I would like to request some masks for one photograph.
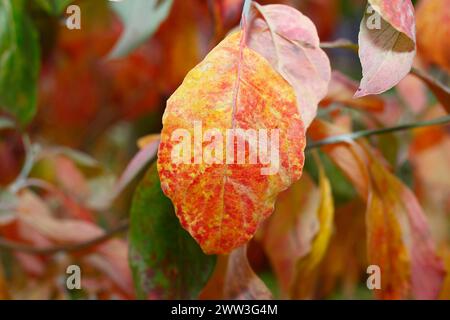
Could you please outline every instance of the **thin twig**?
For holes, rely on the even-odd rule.
[[[243,7],[242,16],[245,17],[246,21],[249,22],[249,18],[250,10],[252,2],[251,0],[245,0]]]
[[[358,44],[354,43],[351,41],[347,39],[337,39],[337,40],[329,42],[322,42],[320,43],[320,47],[324,49],[347,49],[351,50],[356,53],[358,53],[359,48]]]
[[[329,137],[325,139],[309,143],[307,147],[306,146],[306,151],[328,145],[343,143],[347,143],[353,140],[361,138],[375,135],[379,135],[388,133],[402,131],[417,128],[431,126],[441,125],[450,123],[450,115],[445,116],[441,117],[431,120],[418,122],[391,127],[369,130],[364,130],[346,134],[333,136]]]
[[[36,247],[21,243],[0,238],[0,248],[24,252],[29,254],[46,255],[52,255],[61,252],[75,252],[84,250],[96,245],[98,245],[108,240],[113,237],[117,234],[123,232],[127,230],[129,226],[129,221],[122,221],[119,225],[100,236],[87,241],[75,244],[71,244],[42,248]]]

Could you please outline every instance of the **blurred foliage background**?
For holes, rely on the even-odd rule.
[[[76,299],[81,298],[111,299],[136,297],[128,261],[128,241],[125,233],[116,233],[108,240],[92,247],[70,250],[71,245],[98,237],[128,218],[133,192],[143,172],[117,197],[111,196],[118,178],[139,149],[137,142],[141,137],[161,132],[161,119],[167,99],[181,83],[186,74],[231,30],[239,25],[243,0],[173,0],[165,12],[161,11],[161,3],[155,2],[149,20],[160,21],[138,45],[125,52],[110,54],[126,29],[117,11],[105,0],[35,0],[0,0],[0,217],[0,235],[5,241],[0,243],[0,298]],[[449,252],[450,177],[449,126],[427,128],[375,137],[371,140],[399,178],[416,193],[429,218],[433,236],[441,252]],[[352,298],[373,298],[367,287],[364,207],[351,183],[324,152],[318,153],[330,182],[336,207],[334,231],[326,254],[318,270],[310,297],[335,299]],[[389,91],[378,101],[368,101],[369,106],[381,104],[381,110],[375,111],[348,105],[346,100],[338,102],[334,96],[322,103],[318,117],[336,121],[355,130],[391,126],[403,122],[431,119],[444,113],[431,93],[415,79],[407,78],[398,87]],[[259,4],[278,3],[289,4],[308,16],[315,23],[322,43],[342,38],[357,42],[360,20],[367,2],[355,0],[260,0]],[[449,57],[448,38],[440,35],[443,47],[430,53],[427,20],[419,11],[417,18],[422,27],[418,31],[419,65],[427,68],[434,77],[448,84]],[[248,257],[252,267],[276,297],[285,297],[258,234],[248,247]],[[360,79],[361,69],[356,52],[342,49],[327,49],[333,67],[350,78]],[[83,289],[72,291],[65,288],[66,266],[77,263],[83,270]],[[76,3],[81,9],[81,29],[67,29],[65,7]],[[38,248],[64,246],[51,254],[11,248],[8,241]],[[309,152],[305,170],[314,185],[319,183],[319,171]]]

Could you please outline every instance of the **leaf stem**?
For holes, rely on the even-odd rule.
[[[337,49],[335,48],[342,49],[348,49],[356,53],[358,53],[359,48],[358,44],[354,43],[351,41],[347,39],[337,39],[337,40],[329,42],[322,42],[320,43],[320,47],[324,49]]]
[[[245,0],[243,7],[242,16],[247,21],[249,21],[249,17],[250,11],[252,0]]]
[[[390,127],[378,129],[368,130],[363,130],[351,133],[333,136],[327,138],[322,140],[312,142],[307,145],[306,150],[307,151],[318,148],[328,145],[343,143],[347,143],[353,140],[365,137],[407,130],[423,127],[442,125],[450,123],[450,115],[445,116],[430,120],[406,124]]]

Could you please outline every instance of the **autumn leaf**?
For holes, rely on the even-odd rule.
[[[359,41],[359,55],[362,66],[363,77],[359,87],[355,94],[355,98],[365,96],[371,94],[379,94],[388,90],[394,86],[408,74],[411,68],[416,51],[415,46],[416,39],[415,34],[414,8],[410,0],[369,0],[369,5],[366,10],[360,26]]]
[[[315,25],[310,19],[292,7],[284,5],[270,5],[262,6],[252,1],[252,12],[254,16],[250,24],[248,46],[266,58],[275,69],[291,84],[295,91],[297,99],[297,105],[306,129],[316,116],[318,103],[326,95],[331,75],[331,69],[328,57],[320,47],[320,42]]]
[[[369,194],[366,217],[367,225],[367,235],[368,257],[369,263],[380,267],[381,273],[381,290],[375,290],[376,296],[381,299],[402,299],[406,298],[410,289],[410,279],[411,275],[410,260],[405,245],[403,241],[401,228],[397,219],[395,204],[386,193],[390,191],[384,186],[375,186],[371,190]]]
[[[250,264],[247,258],[247,247],[245,246],[233,251],[229,256],[228,267],[224,284],[224,297],[227,299],[250,300],[264,300],[271,299],[272,295],[270,291],[261,280],[257,276],[251,268]]]
[[[369,167],[372,179],[372,186],[368,202],[367,217],[368,239],[368,249],[369,263],[379,265],[382,273],[382,289],[377,295],[382,298],[391,298],[402,299],[407,298],[410,291],[416,299],[436,299],[439,295],[445,274],[444,268],[441,259],[437,256],[426,218],[414,194],[371,156]]]
[[[412,131],[412,140],[409,149],[409,160],[413,170],[414,182],[414,191],[434,225],[440,229],[445,230],[450,226],[447,217],[450,210],[450,183],[449,174],[442,174],[448,171],[448,167],[450,163],[450,132],[444,127],[433,126],[435,127],[418,128]],[[437,105],[428,110],[424,118],[431,119],[444,115],[444,111]],[[445,243],[445,231],[436,233],[435,237]]]
[[[450,88],[442,84],[429,76],[425,73],[419,70],[414,70],[414,75],[425,83],[428,87],[433,93],[444,109],[450,114]]]
[[[44,201],[31,191],[25,190],[20,193],[20,201],[16,210],[18,222],[36,233],[31,239],[38,242],[38,246],[43,244],[48,246],[48,241],[55,243],[67,244],[80,243],[94,239],[104,234],[104,231],[96,225],[90,222],[72,219],[56,219],[53,215],[48,205]],[[113,239],[89,249],[99,256],[95,261],[101,260],[105,263],[94,264],[112,280],[127,296],[132,297],[133,293],[130,270],[127,265],[127,259],[128,249],[124,242],[117,239]],[[32,232],[28,231],[24,235],[28,238]]]
[[[333,231],[334,210],[334,206],[330,183],[325,173],[325,171],[318,157],[316,158],[319,169],[319,179],[320,199],[319,206],[316,213],[319,223],[319,230],[312,243],[310,252],[297,262],[295,269],[295,277],[290,289],[291,298],[296,299],[311,298],[311,293],[314,288],[315,281],[319,265],[323,258],[328,248],[329,241]]]
[[[396,89],[400,97],[412,111],[416,114],[418,114],[423,111],[426,107],[428,102],[427,99],[427,93],[425,84],[421,80],[417,79],[414,75],[407,75],[404,79],[400,81],[396,87]]]
[[[366,239],[366,230],[365,215],[366,207],[364,202],[359,199],[354,199],[342,206],[336,207],[335,218],[335,229],[329,243],[329,247],[321,265],[317,279],[321,285],[316,286],[315,296],[312,298],[323,296],[327,297],[333,294],[337,289],[341,287],[345,298],[351,298],[356,296],[356,291],[357,285],[360,280],[361,273],[366,272],[367,268]]]
[[[447,0],[420,0],[417,11],[417,28],[418,52],[421,58],[427,62],[436,64],[448,72],[450,72],[450,43],[448,37],[450,33],[450,25],[448,22],[450,15],[450,7]]]
[[[320,224],[317,214],[320,202],[321,195],[319,190],[310,176],[304,173],[301,179],[293,184],[289,189],[281,193],[277,200],[274,213],[269,219],[264,228],[263,244],[265,252],[269,259],[282,291],[287,297],[290,291],[295,275],[296,263],[310,252],[313,240],[320,228]]]
[[[351,181],[359,195],[364,199],[367,199],[369,187],[369,176],[366,165],[366,158],[363,151],[360,146],[349,139],[348,143],[343,143],[326,145],[322,149],[342,171],[347,178]],[[308,132],[309,135],[315,140],[320,140],[337,135],[346,133],[346,131],[335,125],[325,121],[316,119],[312,124]]]
[[[158,156],[158,169],[164,193],[172,200],[181,223],[197,241],[206,253],[227,253],[244,244],[252,237],[261,221],[271,214],[276,196],[281,191],[300,178],[304,160],[303,152],[305,141],[303,124],[298,113],[293,89],[269,64],[263,57],[245,46],[245,38],[240,31],[229,36],[210,52],[206,58],[187,75],[183,83],[169,99],[163,118],[163,126]],[[232,136],[227,148],[228,162],[224,158],[223,137],[227,137],[226,129],[262,130],[279,133],[279,169],[274,172],[260,161],[255,164],[250,164],[255,145],[246,148],[243,164],[236,163],[233,151],[239,142]],[[196,143],[191,154],[191,133],[195,138],[194,122],[201,123],[203,131],[212,135],[209,140],[215,139],[205,149],[211,157],[205,161],[198,159],[202,153],[203,146]],[[175,162],[171,155],[187,143],[190,150],[183,150],[189,163]],[[175,143],[172,135],[179,129],[188,134],[181,143]],[[245,133],[240,132],[237,140],[245,138]]]
[[[232,251],[228,256],[219,256],[217,265],[213,275],[201,293],[200,298],[206,300],[217,299],[254,300],[267,300],[272,299],[272,294],[261,279],[255,274],[250,265],[247,256],[247,246],[246,245]]]
[[[178,222],[172,205],[169,199],[165,197],[161,190],[155,163],[150,169],[138,187],[134,197],[131,212],[130,249],[130,264],[133,271],[136,290],[139,298],[162,299],[196,299],[201,290],[206,283],[214,267],[215,257],[205,255],[197,244],[187,232],[181,228]]]
[[[385,168],[382,163],[374,157],[366,143],[349,142],[326,146],[323,149],[350,180],[360,195],[367,203],[367,229],[368,255],[370,264],[378,264],[384,275],[381,292],[377,292],[377,297],[389,299],[406,299],[410,294],[419,299],[436,299],[444,275],[441,262],[436,253],[426,217],[415,196],[409,189]],[[342,133],[338,128],[326,122],[316,120],[308,131],[314,139]]]

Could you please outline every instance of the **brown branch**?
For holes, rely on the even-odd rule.
[[[450,88],[446,85],[435,79],[426,73],[412,66],[410,73],[418,78],[424,82],[432,92],[443,107],[450,114]],[[359,49],[359,45],[350,41],[346,39],[338,39],[331,42],[322,42],[320,45],[321,48],[326,49],[333,49],[337,48],[350,50],[357,53]]]
[[[347,39],[337,39],[337,40],[329,42],[321,42],[319,46],[323,49],[347,49],[351,50],[356,53],[358,53],[359,45]]]
[[[322,140],[314,141],[310,142],[307,146],[306,151],[322,147],[327,145],[331,145],[343,143],[347,143],[360,138],[389,133],[402,131],[409,130],[417,128],[425,127],[442,125],[446,125],[450,123],[450,115],[445,116],[426,121],[415,122],[415,123],[404,124],[392,127],[388,127],[379,129],[365,130],[358,131],[346,134],[331,136]]]
[[[46,255],[52,255],[61,252],[75,252],[84,250],[96,245],[98,245],[110,239],[119,233],[123,232],[127,230],[129,226],[129,221],[122,221],[119,225],[112,229],[107,231],[102,235],[96,238],[83,242],[79,243],[48,247],[42,248],[36,247],[2,238],[0,238],[0,248],[5,249],[24,252],[29,254]]]

